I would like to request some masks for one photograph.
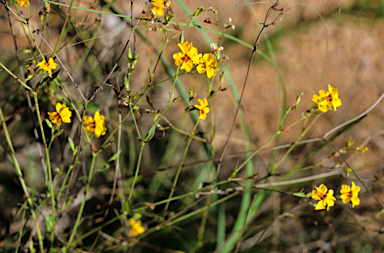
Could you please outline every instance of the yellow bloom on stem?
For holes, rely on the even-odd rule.
[[[129,219],[130,229],[130,236],[133,237],[134,237],[141,234],[145,232],[145,228],[141,225],[141,221],[140,220],[136,221],[132,218]]]
[[[59,103],[57,103],[56,106],[56,112],[48,112],[50,121],[58,126],[62,125],[61,124],[61,121],[65,123],[70,123],[71,121],[72,112],[69,109],[66,105]]]
[[[359,146],[354,149],[357,151],[361,151],[359,152],[363,153],[369,149],[367,147]]]
[[[188,73],[192,70],[193,66],[193,64],[197,64],[199,59],[198,50],[191,45],[193,44],[186,41],[182,44],[178,43],[178,45],[182,52],[176,53],[172,56],[175,60],[175,65],[178,66],[182,64],[181,69],[185,69]]]
[[[23,6],[28,7],[29,3],[29,0],[16,0],[17,3],[22,7]]]
[[[86,134],[89,136],[94,132],[95,124],[95,122],[93,118],[89,116],[84,116],[83,125],[85,129]]]
[[[105,126],[105,118],[102,114],[101,116],[98,110],[95,114],[94,118],[95,122],[95,135],[98,139],[101,135],[105,135],[107,128]]]
[[[85,128],[86,133],[89,137],[92,133],[95,133],[95,136],[98,138],[106,133],[107,128],[105,126],[105,117],[102,115],[100,115],[99,111],[97,111],[94,116],[94,118],[88,116],[84,116],[83,125]]]
[[[319,91],[319,95],[315,94],[312,99],[313,102],[317,103],[318,107],[319,110],[325,113],[326,112],[331,108],[332,108],[336,111],[337,108],[341,106],[341,101],[338,96],[338,90],[335,88],[331,87],[330,83],[328,86],[328,91],[322,90]]]
[[[330,95],[330,102],[332,105],[334,110],[336,111],[337,108],[341,106],[341,101],[338,96],[338,89],[331,87],[330,83],[328,86],[328,88]]]
[[[352,187],[350,187],[347,185],[342,185],[342,188],[340,192],[341,194],[341,196],[340,196],[343,202],[344,203],[348,203],[350,200],[352,203],[352,207],[354,208],[355,206],[360,204],[360,199],[358,198],[358,194],[360,190],[360,187],[355,185],[354,181],[353,183],[352,181]]]
[[[164,7],[168,7],[171,6],[171,2],[168,0],[153,0],[152,3],[153,6],[152,9],[158,17],[159,16],[163,16],[164,14]]]
[[[209,113],[208,103],[205,97],[202,101],[202,99],[198,99],[198,100],[200,104],[201,105],[194,105],[194,107],[200,110],[200,114],[199,119],[205,120],[207,116],[208,111]]]
[[[36,68],[39,67],[45,71],[47,71],[50,75],[48,76],[52,77],[52,73],[51,70],[56,68],[57,64],[53,61],[53,58],[50,58],[47,64],[44,59],[43,61],[42,61],[36,65]]]
[[[329,207],[334,206],[334,202],[336,199],[337,198],[333,197],[334,191],[331,189],[328,190],[326,186],[323,184],[322,183],[319,187],[315,187],[315,188],[312,192],[312,198],[319,201],[315,209],[316,210],[323,210],[327,205],[327,210],[329,210]]]
[[[207,73],[208,78],[212,78],[211,77],[216,75],[216,72],[215,67],[219,66],[218,65],[218,63],[216,59],[212,53],[207,53],[209,54],[204,54],[204,56],[202,58],[200,54],[199,56],[196,69],[201,74],[205,72]]]

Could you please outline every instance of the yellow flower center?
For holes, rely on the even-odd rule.
[[[89,123],[85,126],[91,129],[95,129],[95,122],[94,121]]]
[[[351,190],[350,192],[345,193],[345,195],[349,198],[351,198],[352,194]]]

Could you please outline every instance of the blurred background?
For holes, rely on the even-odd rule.
[[[294,105],[298,94],[303,93],[299,108],[288,115],[284,127],[292,124],[315,104],[310,99],[322,89],[327,90],[329,84],[338,89],[342,106],[321,116],[302,140],[319,137],[369,108],[383,94],[384,4],[382,0],[283,1],[279,7],[288,10],[280,22],[266,29],[260,41],[258,50],[252,63],[240,114],[237,118],[218,180],[226,180],[233,172],[234,168],[245,160],[244,152],[250,149],[255,150],[277,132],[282,113],[287,108]],[[238,251],[246,252],[383,252],[384,246],[382,233],[384,225],[379,205],[354,176],[343,172],[339,176],[280,187],[278,192],[266,192],[260,204],[244,228]],[[137,20],[75,9],[70,12],[70,21],[58,55],[79,86],[87,98],[100,86],[118,59],[131,32],[130,23],[136,24]],[[229,38],[223,38],[219,46],[225,47],[222,53],[229,57],[218,73],[224,72],[224,92],[219,92],[212,100],[210,113],[214,114],[214,139],[210,138],[212,131],[210,119],[200,122],[199,136],[213,142],[207,145],[197,141],[192,142],[186,161],[193,164],[182,169],[175,196],[196,190],[201,183],[209,183],[213,162],[194,163],[219,156],[229,133],[245,77],[252,49]],[[181,222],[150,234],[132,248],[133,252],[208,252],[222,252],[217,241],[228,242],[236,222],[244,199],[242,192],[221,205],[210,208],[202,234],[203,212]],[[41,139],[35,137],[36,117],[31,111],[25,90],[4,71],[0,71],[0,102],[18,159],[29,187],[37,199],[45,199],[44,172],[39,151],[42,147]],[[176,171],[172,166],[179,166],[187,141],[186,137],[170,129],[155,132],[155,137],[146,145],[134,194],[135,202],[155,202],[168,198]],[[367,116],[331,141],[337,150],[345,147],[350,139],[354,140],[353,147],[361,145],[369,148],[364,154],[351,150],[345,155],[353,169],[379,200],[383,202],[383,106],[380,102]],[[188,23],[190,14],[200,6],[217,9],[219,32],[231,17],[236,29],[227,29],[226,33],[253,46],[266,13],[272,2],[255,2],[244,0],[220,1],[174,1],[171,7],[175,17],[173,21]],[[8,147],[1,128],[0,150],[0,247],[12,253],[13,238],[21,226],[18,210],[23,202],[23,193],[13,169]],[[135,93],[143,91],[148,83],[148,72],[152,72],[164,43],[164,25],[141,20],[128,46],[139,56],[135,71],[131,77],[130,89]],[[0,61],[19,77],[24,76],[26,69],[40,61],[26,36],[20,23],[14,16],[10,17],[14,31],[12,36],[7,11],[2,4],[0,14]],[[153,77],[153,83],[160,83],[147,92],[151,105],[144,98],[139,104],[139,128],[144,136],[153,123],[154,113],[146,113],[145,109],[162,110],[166,107],[172,81],[169,74],[176,70],[172,55],[178,52],[179,36],[166,45],[162,56],[170,65],[160,62]],[[114,163],[107,160],[116,152],[116,135],[97,161],[97,167],[103,169],[92,178],[91,191],[84,215],[89,227],[83,224],[81,232],[89,231],[108,207],[114,174]],[[314,185],[324,184],[338,192],[342,184],[350,184],[351,180],[361,186],[361,204],[353,209],[348,205],[337,205],[328,211],[317,212],[308,202],[283,192],[311,192]],[[319,141],[297,146],[274,173],[278,174],[258,183],[279,182],[291,171],[315,165],[336,151],[333,147]],[[67,13],[67,7],[51,4],[48,24],[43,30],[38,13],[44,11],[45,2],[31,0],[28,15],[26,8],[19,8],[25,16],[31,16],[30,23],[36,28],[44,31],[42,35],[52,47],[56,44]],[[125,193],[129,192],[140,146],[131,116],[122,127],[121,186]],[[72,155],[67,138],[79,139],[79,123],[75,119],[71,125],[61,125],[65,132],[55,141],[50,152],[52,166],[58,179],[60,170],[67,171]],[[88,114],[92,115],[98,109],[106,117],[108,136],[117,125],[119,108],[116,92],[109,86],[105,86],[90,104]],[[117,0],[107,9],[106,2],[74,1],[74,6],[92,10],[138,17],[146,6],[144,1],[127,2]],[[184,31],[184,38],[202,53],[211,52],[209,40],[218,43],[218,34],[191,26]],[[207,97],[208,86],[205,75],[180,75],[180,86],[174,94],[175,98],[190,89],[197,93],[197,98]],[[266,151],[256,155],[246,169],[260,179],[269,175],[268,169],[274,157],[280,159],[287,149],[278,152]],[[41,114],[48,119],[48,112],[54,110],[54,105],[64,99],[58,86],[52,83],[39,90]],[[288,175],[289,180],[298,179],[336,170],[345,161],[340,157],[335,157],[318,166]],[[184,111],[186,106],[182,100],[173,105],[164,116],[178,128],[185,129]],[[78,211],[78,204],[73,203],[58,221],[58,228],[64,237],[68,234]],[[64,71],[60,70],[59,81],[79,110],[83,107],[80,95]],[[266,148],[294,142],[302,131],[302,123],[282,134],[278,140],[269,143]],[[107,83],[113,85],[123,84],[126,74],[126,52]],[[142,215],[142,221],[147,229],[156,226],[163,205]],[[195,201],[195,195],[170,203],[168,218]],[[76,179],[86,174],[89,164],[90,151],[85,149],[75,170]],[[215,30],[215,14],[205,12],[196,18],[195,23],[203,27]],[[221,222],[218,213],[221,207],[225,216],[225,235],[218,240],[217,225]],[[77,197],[82,198],[83,180],[77,180],[71,190],[72,201]],[[44,53],[50,53],[49,49],[34,32],[34,38]],[[110,234],[120,226],[118,222],[104,228],[104,232]],[[20,73],[13,34],[16,38],[23,73]],[[95,234],[82,241],[84,249],[93,243]],[[204,200],[192,207],[191,211],[204,207],[208,203]],[[151,3],[147,3],[145,18],[150,19]],[[169,27],[171,37],[179,28],[172,23]],[[217,75],[213,82],[214,91],[221,85]],[[244,168],[237,177],[245,179],[249,175]],[[122,206],[117,195],[113,206],[118,209]],[[94,145],[100,146],[104,137],[93,141]],[[130,108],[122,106],[122,115],[126,115]],[[251,190],[252,199],[261,191]],[[212,201],[222,198],[218,195],[212,195]],[[166,121],[160,121],[161,126],[167,126]],[[106,248],[104,252],[115,252]],[[66,0],[59,3],[70,4]]]

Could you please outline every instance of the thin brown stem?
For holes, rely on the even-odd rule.
[[[257,50],[258,45],[262,34],[267,27],[271,25],[276,25],[283,18],[285,11],[284,9],[277,9],[278,3],[279,5],[279,0],[277,0],[274,5],[269,8],[265,17],[264,21],[263,26],[258,34],[254,44],[253,48],[248,65],[247,70],[244,81],[240,98],[238,102],[238,105],[230,129],[227,139],[221,152],[216,173],[215,179],[216,181],[219,174],[222,165],[222,161],[224,157],[225,152],[228,146],[230,138],[232,134],[238,113],[241,107],[241,103],[244,95],[251,66],[254,56]],[[280,12],[277,18],[274,19],[271,23],[267,23],[269,18],[270,18],[271,13],[275,10]]]

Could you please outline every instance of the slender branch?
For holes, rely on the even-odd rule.
[[[222,161],[224,157],[225,152],[228,146],[230,138],[232,134],[238,113],[241,107],[241,103],[244,95],[251,66],[253,59],[255,54],[262,34],[267,27],[271,25],[276,25],[283,18],[285,11],[284,9],[279,10],[275,8],[279,5],[279,0],[277,0],[275,4],[269,8],[265,17],[263,25],[255,41],[248,65],[247,70],[245,77],[240,98],[238,102],[238,104],[230,129],[227,139],[221,152],[216,173],[215,179],[216,181],[219,174],[222,165]],[[277,10],[281,12],[280,13],[276,19],[270,23],[267,23],[268,20],[273,10]]]

